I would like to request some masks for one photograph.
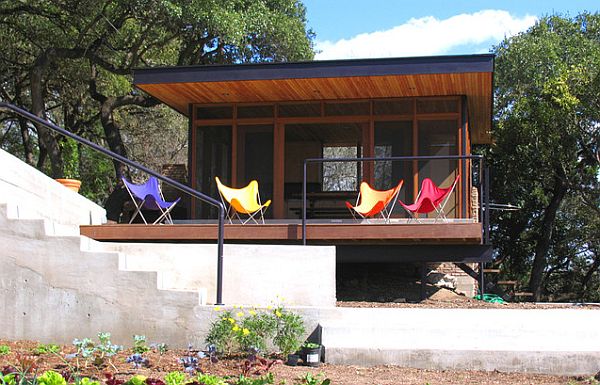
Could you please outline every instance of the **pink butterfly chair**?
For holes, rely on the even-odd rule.
[[[460,176],[458,174],[451,186],[447,188],[439,188],[430,178],[425,178],[422,182],[421,188],[414,204],[408,205],[399,200],[399,202],[409,214],[414,219],[418,221],[418,214],[422,213],[425,214],[435,211],[437,214],[435,221],[439,219],[446,220],[447,219],[444,213],[444,208],[456,186]]]

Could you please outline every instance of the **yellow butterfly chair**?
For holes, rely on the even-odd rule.
[[[400,181],[397,186],[391,189],[383,191],[377,190],[373,188],[366,182],[361,183],[358,197],[355,206],[348,202],[345,204],[352,214],[354,218],[358,220],[359,218],[366,219],[373,217],[379,214],[383,218],[386,223],[389,223],[391,213],[392,213],[398,195],[403,184],[403,180]]]
[[[218,177],[215,177],[216,184],[222,201],[227,208],[227,214],[230,224],[234,216],[238,218],[242,224],[246,224],[251,220],[258,225],[257,217],[264,225],[264,213],[271,203],[271,199],[262,204],[261,202],[257,180],[253,180],[245,187],[237,189],[229,187],[223,184]],[[239,214],[248,215],[248,218],[242,219]]]

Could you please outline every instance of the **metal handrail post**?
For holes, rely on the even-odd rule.
[[[224,232],[224,217],[225,209],[223,203],[215,199],[154,171],[144,166],[121,155],[113,152],[86,139],[64,129],[27,111],[12,104],[4,102],[0,102],[0,109],[7,109],[31,121],[39,124],[70,138],[91,148],[94,150],[155,177],[163,182],[168,184],[192,196],[218,208],[219,212],[217,259],[217,287],[216,300],[217,304],[222,304],[223,272],[223,254]]]
[[[303,245],[306,245],[306,219],[307,213],[306,215],[307,203],[306,197],[307,191],[307,160],[305,160],[303,164],[303,198],[302,202],[303,206],[302,211],[302,239]]]
[[[486,244],[490,244],[490,217],[489,200],[489,196],[490,172],[489,167],[485,167],[485,205],[486,205],[484,225],[485,231],[485,240]]]

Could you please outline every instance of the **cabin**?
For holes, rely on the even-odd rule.
[[[215,177],[232,187],[243,187],[253,180],[258,180],[261,198],[273,200],[263,225],[226,224],[224,241],[233,243],[318,244],[335,245],[338,264],[391,263],[413,263],[422,276],[435,268],[444,275],[448,272],[483,280],[483,262],[491,259],[486,205],[487,199],[486,171],[482,158],[472,154],[473,146],[491,143],[492,100],[494,55],[474,55],[347,60],[146,68],[134,70],[134,85],[189,118],[189,136],[187,180],[190,187],[216,198],[218,194]],[[458,181],[444,208],[445,219],[437,218],[436,212],[413,219],[399,203],[395,205],[389,221],[373,220],[355,220],[345,205],[346,200],[355,204],[360,183],[364,181],[378,189],[388,189],[404,181],[398,197],[404,203],[414,203],[425,177],[445,188]],[[82,229],[82,233],[101,240],[158,239],[198,242],[214,241],[217,210],[197,200],[189,200],[185,221],[151,230],[137,227],[114,229],[110,227]]]

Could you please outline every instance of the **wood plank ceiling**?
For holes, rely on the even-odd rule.
[[[467,99],[472,139],[473,143],[491,143],[492,71],[468,72],[455,72],[448,73],[424,73],[353,76],[279,78],[265,79],[229,79],[213,81],[186,81],[190,77],[169,82],[169,77],[163,75],[160,81],[147,81],[136,79],[134,85],[187,116],[189,103],[253,103],[322,100],[394,98],[404,97],[465,95]]]

